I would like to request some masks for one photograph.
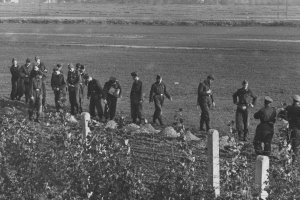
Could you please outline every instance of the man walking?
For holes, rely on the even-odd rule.
[[[208,75],[205,81],[199,83],[198,89],[197,108],[200,106],[201,111],[200,122],[200,131],[205,131],[204,126],[205,123],[206,129],[207,132],[210,128],[210,121],[209,110],[211,106],[215,106],[215,104],[211,88],[211,84],[214,80],[214,78],[212,75]]]
[[[68,67],[69,69],[67,77],[67,82],[69,94],[69,99],[71,106],[71,114],[74,115],[78,114],[79,110],[79,102],[78,104],[79,96],[79,89],[80,75],[78,71],[77,71],[71,63]]]
[[[142,121],[142,105],[143,99],[142,86],[142,82],[139,78],[137,73],[136,72],[132,72],[131,75],[133,79],[133,82],[130,95],[131,109],[131,116],[133,123],[138,123],[139,125]]]
[[[12,66],[10,68],[11,76],[12,74],[11,80],[12,88],[10,96],[11,100],[19,99],[18,98],[18,89],[19,73],[19,64],[18,66],[17,61],[14,57],[12,60]]]
[[[264,155],[269,156],[271,152],[271,144],[274,133],[274,124],[276,120],[276,110],[275,108],[270,106],[270,104],[274,101],[268,96],[266,96],[264,100],[264,107],[254,114],[254,118],[260,120],[260,124],[257,126],[253,143],[255,151],[257,155]],[[262,149],[262,143],[264,143],[264,149]]]
[[[101,98],[104,96],[102,88],[98,80],[95,79],[90,76],[88,78],[88,89],[87,98],[90,99],[89,111],[92,118],[96,118],[95,109],[96,108],[99,119],[99,121],[101,121],[103,117],[103,110],[101,102]]]
[[[30,88],[30,77],[31,67],[31,63],[29,58],[26,59],[26,64],[21,67],[19,73],[20,76],[19,83],[20,84],[19,89],[18,99],[19,101],[24,94],[25,94],[25,102],[28,103],[29,103],[30,95],[29,96]]]
[[[121,93],[122,93],[121,87],[119,83],[115,77],[110,77],[109,81],[106,82],[103,89],[104,90],[104,94],[105,112],[104,110],[105,119],[108,120],[108,119],[113,120],[115,116],[116,113],[117,99],[121,97]]]
[[[35,113],[36,117],[34,121],[39,123],[39,111],[41,104],[42,92],[42,73],[36,69],[37,70],[33,70],[31,82],[30,80],[30,88],[29,92],[30,98],[28,114],[29,112],[29,119],[30,121],[33,120],[33,116]],[[35,68],[37,68],[36,66]]]
[[[62,65],[61,64],[57,64],[57,66],[52,74],[51,81],[51,85],[52,89],[54,92],[55,100],[54,98],[55,102],[56,111],[59,112],[64,106],[62,101],[62,97],[64,96],[66,84],[65,81],[64,76],[61,72]]]
[[[161,75],[157,75],[156,78],[156,82],[151,86],[149,102],[150,103],[154,101],[155,109],[155,111],[153,115],[153,125],[154,123],[155,125],[157,118],[160,124],[160,125],[164,125],[162,118],[162,107],[164,102],[164,98],[165,96],[171,101],[172,101],[172,97],[170,95],[167,91],[165,84],[162,82],[162,78]]]
[[[238,89],[233,95],[233,103],[237,105],[236,114],[236,127],[238,134],[240,140],[247,141],[248,133],[249,117],[248,119],[249,110],[250,106],[252,109],[256,103],[257,98],[254,94],[248,87],[248,81],[244,80],[242,83],[242,88]],[[243,134],[243,139],[242,136],[242,132]]]
[[[299,161],[299,156],[300,138],[300,96],[298,95],[294,95],[293,97],[293,101],[292,105],[287,106],[286,109],[287,115],[287,119],[289,123],[289,128],[291,131],[291,144],[294,155],[293,158],[294,161]]]
[[[44,111],[46,108],[46,84],[47,72],[48,72],[45,65],[38,56],[35,57],[36,65],[38,66],[39,70],[42,74],[42,91],[43,89],[42,95],[43,93],[42,100],[42,104]]]

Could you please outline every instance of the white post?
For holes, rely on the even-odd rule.
[[[211,186],[214,188],[215,196],[216,197],[220,196],[220,178],[219,159],[219,134],[217,130],[211,129],[210,129],[208,133],[207,147],[208,149],[208,168],[209,182],[210,186]]]
[[[269,173],[268,175],[269,165],[269,157],[267,156],[258,155],[256,161],[255,179],[255,184],[259,187],[260,191],[260,198],[264,200],[268,197],[268,194],[266,190],[265,192],[265,189],[268,185],[268,179]]]
[[[87,135],[90,133],[90,130],[88,126],[88,122],[91,120],[90,115],[88,112],[82,112],[81,117],[82,134],[82,142],[83,144],[86,140]]]

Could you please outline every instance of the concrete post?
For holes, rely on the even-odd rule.
[[[268,194],[266,190],[265,192],[265,188],[268,186],[268,182],[267,184],[269,173],[268,175],[269,165],[269,157],[267,156],[258,155],[256,161],[255,179],[255,184],[259,187],[260,191],[260,198],[264,200],[268,197]]]
[[[215,196],[216,197],[220,196],[220,178],[219,159],[219,134],[217,130],[210,129],[208,133],[207,147],[208,149],[208,168],[209,182],[210,186],[211,186],[214,188]]]
[[[84,143],[86,140],[87,135],[91,132],[88,126],[88,122],[91,120],[90,115],[88,112],[82,112],[81,116],[81,120],[82,134],[82,142]]]

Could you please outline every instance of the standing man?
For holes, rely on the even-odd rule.
[[[103,91],[101,86],[98,80],[95,79],[90,76],[88,78],[88,89],[87,98],[90,99],[89,111],[92,118],[96,118],[95,109],[96,108],[99,119],[99,121],[101,121],[103,116],[103,110],[101,102],[101,98],[103,97]]]
[[[151,86],[149,102],[150,103],[154,101],[155,109],[155,111],[153,117],[153,124],[155,124],[157,118],[160,124],[160,125],[164,125],[162,119],[162,108],[164,101],[164,96],[166,96],[171,102],[172,100],[172,98],[168,92],[167,92],[165,84],[162,81],[162,77],[159,75],[157,75],[156,78],[156,82]]]
[[[12,60],[12,66],[10,67],[10,71],[12,76],[11,78],[12,90],[10,96],[11,100],[19,99],[18,98],[18,89],[19,73],[19,67],[17,63],[17,61],[14,57]]]
[[[271,152],[271,144],[274,133],[274,124],[276,120],[276,110],[275,108],[270,106],[270,104],[274,101],[268,96],[266,96],[264,102],[264,107],[254,114],[254,118],[256,119],[260,119],[260,124],[257,126],[253,143],[255,151],[257,155],[264,155],[269,156]],[[262,143],[264,143],[264,148],[262,151]]]
[[[250,106],[252,109],[256,103],[257,98],[254,94],[248,87],[248,81],[244,80],[242,83],[242,88],[238,89],[233,95],[233,103],[237,105],[236,114],[236,127],[238,134],[240,140],[247,141],[248,133],[249,117],[248,119],[249,110]],[[244,133],[242,139],[242,132]]]
[[[291,144],[294,155],[293,157],[293,161],[299,161],[299,156],[300,138],[300,96],[298,95],[294,95],[293,98],[293,104],[286,107],[287,117],[287,119],[289,123],[289,128],[291,131]]]
[[[137,73],[136,72],[132,72],[131,75],[133,79],[133,82],[130,95],[131,109],[131,115],[133,123],[137,123],[140,124],[142,121],[142,105],[143,99],[142,86],[142,82],[139,78]]]
[[[65,82],[64,76],[61,72],[62,65],[61,64],[57,64],[57,66],[52,74],[51,81],[51,85],[52,89],[54,92],[55,100],[54,98],[55,102],[56,111],[59,112],[64,106],[62,101],[63,95],[64,97],[66,83]]]
[[[79,96],[78,94],[79,102],[79,111],[80,113],[83,112],[84,97],[86,93],[86,88],[88,84],[88,76],[86,72],[85,71],[85,67],[84,65],[80,65],[78,62],[76,65],[77,68],[77,64],[79,64],[78,71],[80,76],[79,91]]]
[[[28,103],[29,103],[30,95],[29,96],[30,88],[30,73],[32,69],[31,68],[31,63],[29,58],[26,59],[26,64],[21,67],[19,73],[20,76],[19,83],[20,84],[19,89],[18,99],[19,101],[24,94],[25,94],[25,102]]]
[[[46,84],[47,72],[48,72],[44,63],[42,62],[41,61],[39,57],[37,56],[35,57],[36,65],[38,66],[39,70],[42,74],[43,78],[42,76],[42,89],[43,91],[42,104],[44,111],[46,108]]]
[[[106,82],[104,86],[104,94],[105,112],[104,110],[105,119],[108,120],[108,119],[113,120],[115,116],[116,113],[117,99],[121,97],[121,93],[122,93],[121,87],[118,81],[115,77],[110,77],[109,81]]]
[[[205,131],[204,127],[204,123],[206,126],[206,130],[207,132],[210,128],[210,121],[209,110],[211,106],[215,106],[215,104],[211,88],[211,84],[214,80],[214,78],[212,75],[208,75],[205,81],[199,83],[198,90],[197,107],[198,109],[200,105],[201,112],[200,121],[200,131]]]
[[[69,94],[69,99],[71,106],[71,114],[74,115],[78,114],[79,110],[79,102],[78,104],[79,96],[79,89],[80,75],[78,71],[77,71],[71,63],[68,67],[69,69],[67,77],[67,82]]]
[[[32,74],[32,78],[30,82],[30,89],[29,93],[30,97],[29,108],[28,112],[29,114],[29,118],[30,122],[33,118],[34,113],[36,115],[36,119],[34,121],[39,123],[39,111],[41,104],[42,92],[42,73],[38,70],[37,66],[34,67],[37,69],[34,69]]]

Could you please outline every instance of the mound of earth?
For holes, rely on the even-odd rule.
[[[175,138],[180,137],[180,133],[176,132],[173,127],[169,126],[165,128],[161,131],[161,135],[168,138]]]

